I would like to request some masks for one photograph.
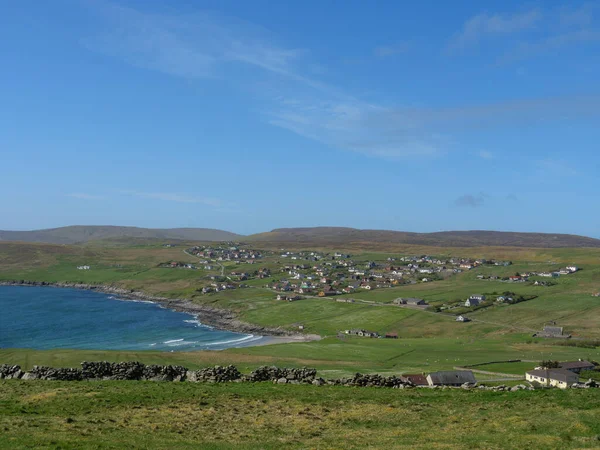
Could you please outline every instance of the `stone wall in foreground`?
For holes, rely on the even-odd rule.
[[[193,371],[181,366],[169,365],[146,365],[139,362],[127,362],[113,363],[104,361],[96,362],[83,361],[80,368],[54,368],[43,366],[35,366],[29,371],[24,371],[17,365],[0,364],[0,379],[80,381],[87,380],[139,380],[152,381],[221,383],[226,382],[270,382],[278,384],[302,384],[362,387],[383,387],[399,389],[412,388],[416,386],[395,376],[386,377],[378,374],[363,374],[357,373],[353,377],[327,380],[317,377],[317,370],[312,368],[283,368],[271,366],[260,366],[248,375],[241,374],[235,366],[215,366]],[[533,390],[533,387],[522,384],[515,386],[498,386],[488,387],[475,384],[466,383],[460,388],[467,389],[487,389],[497,391]],[[573,384],[571,388],[600,388],[598,383],[591,379],[587,382]],[[448,387],[437,386],[433,388],[443,389]]]

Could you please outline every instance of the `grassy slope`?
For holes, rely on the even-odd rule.
[[[68,226],[59,228],[28,231],[6,231],[0,230],[0,240],[14,241],[41,242],[59,244],[67,244],[85,242],[106,239],[119,239],[123,238],[136,239],[172,239],[218,241],[223,240],[235,240],[243,237],[240,235],[222,230],[199,228],[153,229],[133,227],[111,226]]]
[[[203,270],[163,269],[155,267],[158,263],[173,260],[195,262],[183,252],[185,245],[165,249],[160,243],[131,246],[61,246],[41,244],[0,243],[0,279],[19,279],[115,283],[125,287],[173,297],[186,297],[198,302],[234,310],[245,320],[264,325],[294,328],[303,323],[306,331],[332,337],[319,342],[229,350],[201,358],[203,363],[222,363],[247,357],[251,364],[260,365],[259,360],[296,365],[308,364],[335,373],[346,373],[357,370],[395,372],[449,368],[454,365],[515,358],[539,360],[549,357],[568,359],[581,357],[600,359],[599,350],[552,346],[550,341],[531,340],[531,330],[539,330],[548,320],[557,320],[575,335],[593,338],[600,338],[600,299],[591,297],[591,292],[600,290],[600,251],[595,249],[444,249],[438,253],[433,249],[413,248],[405,253],[421,253],[511,259],[516,263],[511,267],[478,269],[444,281],[355,293],[351,297],[386,303],[400,296],[418,296],[434,304],[466,297],[471,294],[510,291],[525,295],[539,295],[537,299],[516,305],[491,307],[471,315],[479,320],[465,324],[456,323],[452,317],[390,306],[370,306],[362,304],[342,304],[330,299],[309,299],[292,303],[275,301],[273,292],[259,287],[264,281],[250,282],[257,287],[204,296],[196,292],[201,278],[209,274]],[[558,279],[557,285],[547,288],[477,280],[477,273],[511,274],[516,271],[552,269],[574,262],[584,268],[581,272]],[[396,341],[333,338],[339,330],[359,327],[381,332],[396,331],[401,338]],[[384,260],[390,255],[370,252],[359,255],[354,259],[368,260],[373,259]],[[3,349],[0,353],[1,360],[23,362]],[[275,270],[281,266],[273,258],[260,263]],[[83,359],[99,359],[84,352],[78,352],[75,365]],[[76,271],[77,264],[92,264],[91,271]],[[193,366],[199,358],[186,354],[187,365]],[[24,356],[34,354],[46,362],[45,353],[25,352]],[[133,359],[156,358],[151,354],[143,354]],[[227,270],[237,270],[235,264],[227,264]]]
[[[389,389],[297,386],[281,386],[270,384],[253,384],[208,385],[185,383],[120,382],[24,382],[0,380],[0,447],[5,448],[201,448],[206,449],[245,448],[249,449],[312,448],[515,448],[598,448],[600,432],[600,409],[596,391],[524,391],[513,393],[450,391],[398,391]]]
[[[600,247],[600,240],[582,236],[559,234],[529,233],[485,231],[457,231],[426,233],[417,233],[383,230],[362,230],[350,228],[334,227],[315,227],[313,228],[292,228],[276,229],[270,232],[260,233],[246,237],[247,240],[258,242],[272,242],[284,247],[293,244],[313,245],[319,243],[340,246],[360,242],[379,243],[384,245],[395,244],[404,244],[455,247],[491,246],[489,245],[520,247],[553,248]]]

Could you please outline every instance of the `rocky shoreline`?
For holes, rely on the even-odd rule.
[[[203,324],[217,329],[247,334],[251,334],[277,338],[273,342],[299,342],[317,340],[321,337],[317,335],[308,335],[296,333],[280,328],[270,328],[252,324],[238,320],[232,311],[201,305],[185,299],[174,299],[152,295],[139,291],[126,289],[115,286],[64,282],[56,283],[22,280],[12,280],[10,281],[0,281],[0,286],[19,286],[65,288],[87,290],[113,295],[123,300],[142,301],[149,301],[160,305],[171,310],[190,314],[194,316]]]

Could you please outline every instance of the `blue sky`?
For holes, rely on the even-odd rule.
[[[0,229],[33,229],[78,224],[108,224],[153,227],[214,227],[247,234],[279,227],[324,225],[428,232],[461,229],[555,232],[600,236],[600,2],[458,1],[444,8],[439,1],[401,2],[327,1],[279,2],[268,1],[62,0],[50,1],[0,1]]]

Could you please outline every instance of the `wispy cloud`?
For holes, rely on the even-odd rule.
[[[65,195],[68,197],[84,200],[101,200],[105,198],[104,196],[94,195],[83,193],[72,193]]]
[[[210,13],[199,13],[183,16],[154,15],[100,1],[99,12],[106,18],[103,33],[84,41],[89,48],[117,57],[129,64],[187,79],[224,78],[233,85],[247,83],[260,104],[259,111],[268,123],[335,148],[389,160],[396,160],[409,157],[429,157],[446,153],[451,149],[454,133],[463,129],[500,125],[531,120],[538,122],[564,114],[598,114],[600,102],[596,97],[561,99],[535,99],[494,104],[437,108],[417,108],[379,104],[360,99],[337,86],[320,81],[312,67],[317,67],[308,51],[283,45],[266,29],[243,21]],[[459,40],[465,43],[486,34],[505,34],[535,26],[542,14],[538,9],[514,15],[482,14],[467,22]],[[184,202],[207,202],[178,194],[151,194],[157,199]],[[382,57],[406,50],[406,42],[391,46],[384,46],[374,51]],[[239,67],[253,68],[241,77]]]
[[[106,18],[106,29],[98,35],[83,40],[84,45],[91,49],[117,57],[132,65],[187,78],[212,77],[222,75],[223,64],[240,63],[276,73],[293,75],[291,68],[292,62],[303,54],[303,50],[281,48],[271,43],[272,37],[265,29],[243,21],[206,12],[183,16],[171,16],[157,15],[140,12],[134,9],[107,2],[94,3],[99,13]]]
[[[491,104],[469,105],[451,108],[387,108],[354,100],[333,100],[329,102],[282,98],[279,107],[269,112],[269,123],[332,146],[390,160],[419,156],[434,156],[448,152],[452,147],[453,133],[467,130],[552,121],[565,116],[578,117],[600,115],[600,97],[572,97],[531,99]],[[491,153],[483,151],[477,155],[484,158],[494,157]]]
[[[558,15],[561,26],[568,27],[586,27],[592,24],[594,17],[594,13],[598,8],[598,3],[587,2],[574,8],[573,5],[565,6],[559,9]]]
[[[527,41],[521,42],[498,58],[497,63],[500,65],[515,62],[524,59],[530,58],[536,55],[542,54],[562,49],[575,44],[580,44],[600,42],[600,30],[585,29],[573,31],[553,35],[533,41]]]
[[[459,197],[454,201],[455,206],[462,207],[478,208],[484,205],[488,195],[482,192],[478,194],[466,194]]]
[[[578,175],[578,171],[570,165],[568,161],[557,159],[547,159],[543,160],[537,161],[536,165],[543,175],[550,177],[567,177],[574,176]]]
[[[481,150],[478,154],[479,157],[483,159],[493,159],[494,157],[493,153],[489,151],[485,150]]]
[[[558,50],[577,44],[595,43],[600,41],[600,29],[594,25],[594,14],[598,4],[588,2],[576,6],[570,5],[557,8],[549,8],[543,9],[537,8],[512,14],[484,13],[473,16],[465,22],[461,30],[451,38],[447,46],[447,52],[454,53],[475,46],[489,36],[504,37],[506,41],[502,54],[496,58],[496,64],[501,65],[513,62],[540,54]]]
[[[506,200],[514,202],[517,202],[519,200],[517,195],[513,193],[506,195]]]
[[[193,196],[178,193],[160,192],[143,192],[127,190],[120,191],[121,194],[143,198],[159,200],[163,201],[181,203],[186,203],[203,204],[209,206],[219,207],[223,203],[218,199],[214,198]]]
[[[491,14],[485,13],[479,14],[467,20],[464,24],[462,30],[453,37],[448,46],[448,50],[453,51],[464,49],[466,47],[477,44],[481,39],[487,35],[505,35],[533,28],[538,24],[542,17],[542,12],[538,9],[533,9],[528,11],[512,14]]]
[[[374,55],[380,58],[384,58],[393,56],[398,54],[405,53],[409,50],[411,46],[409,42],[405,41],[397,44],[389,45],[385,45],[379,46],[374,49]]]

